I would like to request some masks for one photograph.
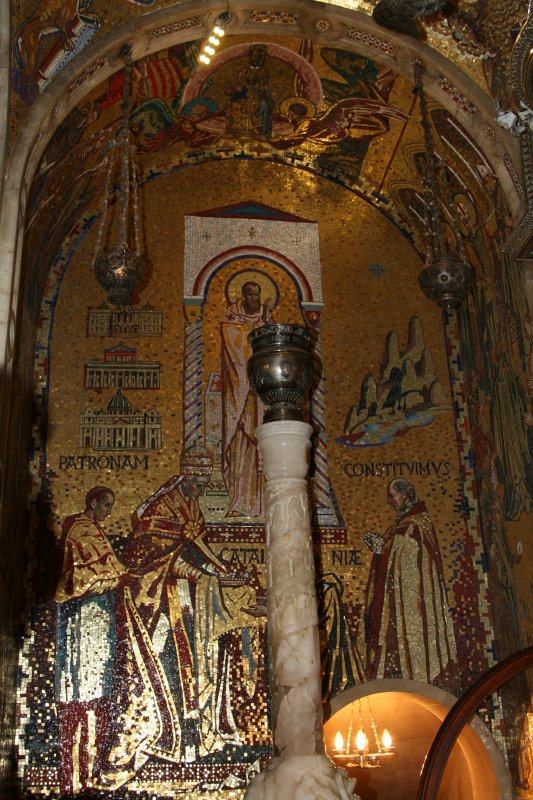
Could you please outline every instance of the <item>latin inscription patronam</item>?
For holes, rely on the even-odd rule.
[[[125,455],[102,455],[98,456],[90,455],[61,455],[59,458],[58,469],[63,470],[111,470],[115,471],[130,470],[147,470],[149,467],[149,456]]]

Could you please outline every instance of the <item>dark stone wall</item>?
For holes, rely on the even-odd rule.
[[[14,758],[14,736],[16,717],[16,687],[17,665],[22,632],[24,627],[25,594],[23,590],[26,565],[26,532],[28,528],[28,494],[30,489],[28,468],[31,439],[32,398],[33,390],[33,346],[35,335],[35,326],[27,311],[21,307],[19,314],[19,328],[14,349],[15,353],[11,375],[5,374],[2,389],[2,402],[1,449],[3,454],[2,509],[0,528],[0,797],[5,800],[17,797],[16,780],[16,766]]]

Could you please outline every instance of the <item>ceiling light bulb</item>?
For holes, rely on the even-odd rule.
[[[388,730],[384,729],[382,736],[382,742],[384,749],[388,749],[387,750],[391,748],[393,743],[392,737]]]
[[[210,64],[210,58],[207,56],[203,54],[202,53],[199,57],[199,61],[200,61],[205,64]]]
[[[210,44],[216,47],[217,46],[220,44],[220,41],[216,36],[212,35],[210,37],[209,35],[208,41]]]
[[[364,752],[367,746],[367,739],[366,735],[362,729],[359,729],[356,735],[355,741],[356,747],[359,752]]]
[[[209,45],[205,45],[204,49],[205,53],[206,53],[211,56],[215,54],[215,49]]]
[[[334,750],[337,752],[342,752],[344,748],[344,740],[341,732],[339,731],[338,730],[334,738]]]
[[[213,33],[218,37],[223,37],[225,34],[225,30],[221,27],[219,25],[215,25],[213,29]]]

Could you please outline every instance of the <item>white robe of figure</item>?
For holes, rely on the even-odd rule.
[[[228,306],[226,321],[221,323],[222,400],[223,408],[223,446],[222,465],[224,478],[229,496],[227,516],[257,517],[263,513],[262,482],[259,472],[259,455],[255,438],[255,429],[259,423],[259,404],[256,396],[250,388],[247,372],[247,363],[252,351],[248,341],[248,334],[253,330],[271,320],[270,312],[265,313],[263,305],[256,313],[248,314],[241,298]]]

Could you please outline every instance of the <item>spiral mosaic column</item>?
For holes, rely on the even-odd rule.
[[[314,484],[317,515],[323,524],[334,524],[332,504],[330,493],[330,483],[328,471],[328,446],[325,410],[325,379],[322,364],[322,347],[320,337],[320,311],[305,311],[308,328],[313,340],[313,358],[315,365],[315,373],[320,377],[311,394],[310,409],[311,420],[315,433],[314,463],[315,465]]]
[[[202,308],[197,305],[189,305],[185,304],[184,311],[186,320],[185,327],[184,368],[184,389],[183,393],[184,403],[183,413],[184,427],[184,449],[196,443],[203,438],[202,433],[202,395],[201,391],[203,346],[202,315]]]

